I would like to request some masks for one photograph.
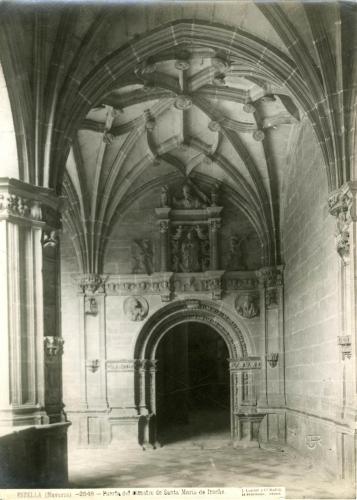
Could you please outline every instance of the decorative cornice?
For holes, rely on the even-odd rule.
[[[255,276],[255,271],[238,271],[226,272],[222,270],[191,273],[174,273],[170,272],[154,273],[150,275],[142,274],[99,275],[95,274],[78,275],[74,278],[78,285],[80,293],[105,293],[108,295],[119,295],[123,296],[134,295],[160,295],[164,302],[171,300],[173,291],[176,294],[209,293],[213,299],[220,299],[224,290],[228,291],[243,290],[258,290],[258,280]]]

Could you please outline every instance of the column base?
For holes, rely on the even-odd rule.
[[[235,421],[235,435],[233,438],[233,445],[241,447],[246,446],[250,447],[259,446],[259,431],[260,425],[265,415],[261,413],[239,413],[234,415]]]

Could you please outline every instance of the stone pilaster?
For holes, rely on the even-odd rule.
[[[262,332],[262,349],[264,360],[264,365],[259,402],[259,407],[281,407],[285,406],[285,394],[284,337],[283,310],[283,270],[282,266],[260,268],[257,274],[259,280],[260,298],[260,309]]]
[[[170,271],[170,247],[169,243],[170,225],[170,208],[157,208],[156,213],[158,220],[159,229],[160,233],[160,271],[165,272]]]
[[[1,178],[0,183],[0,273],[1,284],[0,327],[1,334],[0,359],[3,374],[0,383],[0,425],[6,426],[56,423],[63,421],[62,386],[62,360],[63,342],[60,336],[59,269],[59,243],[58,232],[60,227],[59,208],[60,201],[51,190],[36,187],[13,179]]]
[[[79,277],[79,293],[80,333],[79,337],[80,343],[79,348],[81,364],[81,393],[82,409],[92,411],[103,411],[107,409],[106,382],[106,362],[105,295],[105,280],[101,275],[95,274],[87,274]]]

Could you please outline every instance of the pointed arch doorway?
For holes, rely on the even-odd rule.
[[[188,321],[172,327],[160,340],[156,353],[157,364],[156,383],[156,428],[158,441],[163,444],[194,439],[198,440],[215,438],[230,440],[230,387],[229,354],[228,348],[224,340],[218,332],[212,327],[202,323],[192,321]]]

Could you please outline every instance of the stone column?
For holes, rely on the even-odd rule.
[[[171,209],[167,207],[155,209],[158,220],[158,222],[160,233],[160,272],[166,272],[171,270],[170,259],[170,243],[169,239],[170,219],[169,217]]]
[[[0,179],[0,240],[1,294],[0,325],[1,335],[0,360],[2,371],[0,394],[0,425],[22,425],[58,422],[63,421],[61,358],[63,340],[60,337],[59,270],[59,201],[51,191],[39,188],[11,179]]]
[[[30,185],[14,179],[0,178],[0,363],[2,376],[0,380],[0,426],[11,429],[17,426],[39,426],[36,436],[36,446],[43,447],[44,452],[52,464],[56,463],[60,477],[66,477],[66,429],[69,424],[65,422],[62,399],[62,363],[63,341],[60,336],[59,231],[60,226],[59,207],[60,201],[51,190]],[[48,430],[53,424],[55,425],[49,439]],[[26,445],[22,451],[26,455]],[[29,465],[32,457],[28,457]]]

